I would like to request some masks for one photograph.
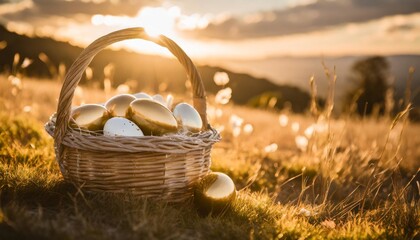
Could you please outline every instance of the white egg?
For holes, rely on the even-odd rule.
[[[181,103],[177,105],[176,105],[173,111],[173,113],[176,119],[181,125],[183,128],[192,132],[198,132],[202,129],[203,125],[202,119],[196,109],[190,105],[186,103]]]
[[[113,97],[108,100],[105,104],[106,109],[112,114],[110,115],[117,117],[124,117],[129,106],[132,101],[136,100],[136,97],[130,94],[121,94]]]
[[[104,126],[103,133],[106,136],[129,136],[131,137],[144,136],[144,135],[141,129],[133,122],[125,118],[119,117],[113,117],[106,122]]]
[[[140,92],[133,95],[138,99],[148,99],[152,100],[152,97],[149,95],[143,92]]]
[[[162,95],[158,94],[154,95],[152,97],[153,100],[161,104],[166,107],[167,107],[167,104],[165,100]]]

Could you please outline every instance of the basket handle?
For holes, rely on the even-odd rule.
[[[128,28],[110,33],[96,40],[84,49],[72,65],[67,73],[60,93],[57,110],[56,128],[55,129],[54,136],[56,143],[56,147],[60,147],[67,130],[71,112],[71,105],[75,90],[84,72],[96,54],[111,44],[121,41],[131,39],[142,39],[150,41],[167,48],[178,60],[183,66],[192,85],[193,97],[193,105],[201,116],[203,123],[203,129],[205,130],[209,129],[206,112],[206,94],[203,82],[195,66],[191,60],[181,48],[172,40],[162,35],[156,37],[152,37],[145,33],[144,28],[137,27],[135,28]]]

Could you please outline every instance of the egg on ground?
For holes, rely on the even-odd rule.
[[[113,97],[108,100],[105,104],[106,109],[109,111],[112,116],[124,117],[131,102],[135,100],[137,98],[133,95],[129,94],[121,94]]]
[[[163,105],[152,100],[144,99],[139,99],[132,101],[125,117],[131,120],[138,125],[145,135],[164,135],[162,134],[177,132],[178,128],[177,122],[171,111]]]
[[[234,200],[236,196],[236,189],[234,183],[230,177],[223,173],[217,172],[212,172],[205,176],[201,180],[197,185],[194,190],[194,202],[200,215],[204,215],[213,214],[217,214],[221,213],[227,209]]]
[[[104,106],[97,104],[86,104],[81,106],[77,107],[72,110],[70,126],[74,128],[78,128],[93,131],[102,130],[105,123],[110,117],[110,114]]]
[[[186,130],[193,132],[198,132],[202,129],[203,125],[202,119],[196,109],[190,105],[186,103],[181,103],[176,105],[173,111],[173,113],[176,119],[185,131]]]
[[[133,122],[125,118],[119,117],[114,117],[112,118],[111,118],[106,122],[104,126],[103,133],[106,136],[132,136],[136,137],[140,136],[144,136],[144,135],[140,128]]]

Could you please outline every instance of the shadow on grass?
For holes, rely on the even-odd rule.
[[[49,208],[53,209],[61,205],[69,202],[69,195],[74,195],[77,191],[76,187],[70,183],[62,181],[58,181],[50,186],[42,186],[38,184],[31,182],[22,186],[19,186],[15,188],[3,187],[1,190],[1,205],[2,207],[11,203],[19,204],[24,205],[30,207],[38,207]]]
[[[151,199],[140,198],[129,194],[90,193],[81,192],[71,184],[63,181],[59,181],[49,187],[42,187],[32,183],[24,186],[19,186],[14,189],[3,188],[1,192],[1,204],[0,239],[108,239],[136,239],[140,238],[153,239],[169,238],[174,239],[248,239],[251,233],[256,236],[272,237],[276,235],[273,213],[269,210],[272,203],[269,198],[256,200],[244,194],[236,200],[232,207],[223,214],[204,217],[200,217],[191,199],[177,204]]]

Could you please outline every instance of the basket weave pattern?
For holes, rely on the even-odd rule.
[[[84,50],[69,69],[62,87],[60,94],[56,118],[52,118],[45,126],[48,133],[54,137],[56,157],[63,175],[66,180],[74,183],[86,191],[100,191],[120,193],[127,192],[140,196],[157,198],[173,202],[182,201],[192,196],[192,187],[199,179],[208,173],[211,164],[210,155],[213,144],[220,140],[220,135],[207,123],[206,108],[206,95],[202,81],[193,63],[180,47],[170,39],[162,35],[156,38],[148,36],[142,28],[128,28],[108,34],[96,40]],[[127,137],[112,137],[74,129],[68,126],[74,92],[85,70],[96,54],[111,44],[119,41],[136,38],[151,41],[167,48],[178,60],[184,68],[192,85],[193,97],[193,103],[204,123],[203,131],[194,135],[176,134],[161,136]]]

